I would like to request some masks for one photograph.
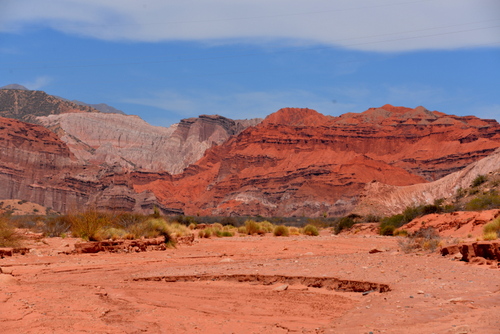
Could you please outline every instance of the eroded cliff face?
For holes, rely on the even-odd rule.
[[[112,169],[90,164],[82,165],[69,149],[65,143],[58,138],[56,134],[41,126],[27,123],[12,119],[0,118],[0,199],[21,199],[36,203],[61,212],[73,211],[92,206],[100,209],[134,211],[147,213],[151,213],[154,205],[158,205],[156,198],[151,192],[136,193],[132,188],[132,183],[150,182],[156,178],[168,179],[169,174],[160,174],[156,173],[152,176],[145,173],[138,173],[132,174],[126,170],[116,167]],[[179,213],[169,209],[159,205],[164,213]]]
[[[421,183],[444,176],[490,154],[500,145],[500,126],[495,121],[481,120],[474,117],[457,117],[429,111],[422,107],[414,109],[385,106],[358,114],[348,114],[337,117],[328,117],[308,109],[283,109],[271,115],[256,127],[248,129],[219,146],[209,149],[203,158],[170,181],[157,180],[149,184],[135,185],[137,191],[152,190],[165,206],[183,208],[187,214],[239,215],[281,215],[286,216],[301,215],[312,216],[324,214],[341,215],[350,212],[359,200],[359,195],[366,184],[375,181],[385,184],[399,186]]]
[[[91,113],[68,113],[70,114],[53,115],[37,118],[38,122],[58,134],[63,141],[67,143],[71,151],[82,163],[101,164],[124,167],[130,170],[145,171],[167,171],[173,174],[180,173],[185,167],[201,158],[206,149],[223,142],[230,136],[240,132],[246,127],[239,122],[215,115],[203,115],[197,118],[186,119],[168,128],[149,125],[137,116],[129,116],[117,114]],[[248,121],[257,124],[259,119]]]

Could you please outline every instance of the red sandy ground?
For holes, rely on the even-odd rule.
[[[420,253],[406,254],[399,252],[396,238],[376,236],[335,236],[324,231],[320,237],[295,236],[291,237],[239,237],[196,240],[192,246],[180,245],[175,249],[128,254],[106,253],[75,255],[58,254],[73,247],[74,239],[50,238],[38,242],[29,255],[0,258],[0,268],[13,274],[0,274],[0,333],[9,333],[500,333],[500,270],[485,266],[470,265],[441,256],[437,253]],[[134,281],[133,278],[196,274],[248,274],[329,277],[389,284],[391,292],[373,292],[364,296],[360,293],[332,291],[290,284],[284,292],[275,289],[282,284],[270,285],[221,281],[180,282],[150,281]],[[375,248],[383,252],[369,254]]]

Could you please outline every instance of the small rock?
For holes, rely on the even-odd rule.
[[[368,252],[371,254],[382,252],[381,250],[375,248],[373,249],[372,249]]]
[[[302,255],[307,256],[311,256],[315,254],[311,252],[310,252],[308,252]]]
[[[4,274],[0,274],[0,286],[18,285],[19,283],[13,276]]]
[[[424,291],[420,290],[416,293],[420,294],[424,294]]]
[[[221,263],[225,263],[234,262],[234,260],[230,258],[226,258],[219,261]]]
[[[12,275],[13,272],[12,268],[7,268],[3,267],[5,268],[0,268],[0,273]]]
[[[284,291],[288,289],[288,284],[284,284],[284,285],[279,286],[273,289],[275,291]]]

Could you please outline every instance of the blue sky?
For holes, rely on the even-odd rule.
[[[263,117],[283,107],[307,107],[334,116],[389,104],[411,107],[420,105],[447,113],[500,119],[500,0],[348,0],[285,0],[192,0],[174,1],[152,0],[0,0],[0,86],[17,83],[52,94],[89,103],[107,103],[129,114],[136,114],[152,124],[167,126],[184,118],[207,114],[218,114],[232,118]]]

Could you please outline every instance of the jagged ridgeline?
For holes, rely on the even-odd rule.
[[[190,215],[339,216],[352,212],[367,196],[366,187],[375,184],[397,187],[429,183],[461,170],[467,166],[492,154],[500,145],[500,126],[496,121],[479,119],[473,116],[460,117],[418,107],[414,109],[387,105],[360,113],[350,113],[335,117],[327,116],[310,109],[284,108],[270,115],[264,120],[231,120],[221,116],[207,115],[184,120],[168,128],[151,126],[136,116],[100,113],[83,106],[69,110],[64,101],[40,92],[18,90],[0,90],[8,98],[0,100],[2,114],[15,118],[29,117],[45,127],[2,118],[0,180],[3,185],[0,196],[31,201],[64,212],[76,207],[92,205],[107,209],[150,212],[156,204],[164,213],[182,213]],[[45,96],[44,105],[52,101],[51,107],[43,107],[43,115],[35,110],[38,103],[34,96]]]

